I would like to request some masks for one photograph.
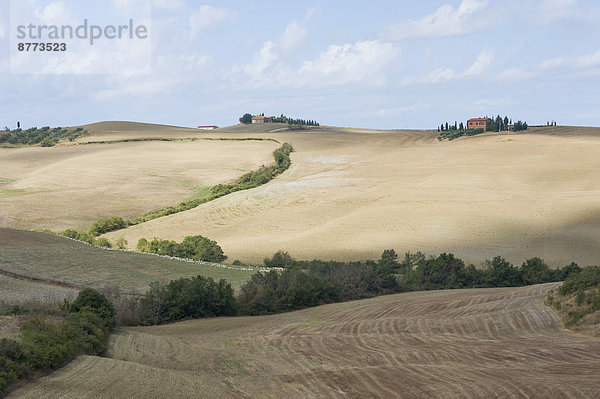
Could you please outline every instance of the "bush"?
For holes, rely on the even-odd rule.
[[[264,258],[264,266],[271,268],[277,267],[278,268],[285,268],[289,266],[293,263],[294,259],[286,251],[278,251],[270,258]]]
[[[56,140],[45,138],[47,139],[42,140],[40,144],[43,147],[51,147],[57,144],[58,142],[58,140]]]
[[[565,296],[573,293],[577,291],[582,291],[600,285],[600,267],[596,266],[581,269],[580,273],[573,273],[568,276],[561,287],[558,290],[559,294]]]
[[[159,283],[153,283],[147,293],[141,300],[142,324],[158,324],[191,318],[200,318],[233,315],[237,313],[237,305],[232,286],[222,279],[218,282],[209,277],[197,276],[192,278],[183,278],[171,281],[166,286]]]
[[[112,329],[115,325],[115,310],[113,305],[105,296],[90,288],[86,288],[80,292],[74,302],[69,306],[69,312],[74,313],[86,310],[90,311],[98,315],[104,322],[107,328]]]
[[[147,239],[146,238],[143,238],[139,239],[137,244],[136,246],[136,250],[140,252],[149,252],[149,243]]]
[[[102,295],[90,289],[82,291],[74,302],[70,305],[69,312],[64,321],[60,322],[48,322],[39,318],[33,318],[21,327],[22,342],[6,339],[0,340],[0,394],[4,392],[10,384],[38,370],[44,371],[51,370],[61,367],[80,354],[101,355],[107,350],[108,334],[114,323],[114,309],[109,301]]]
[[[110,248],[112,248],[112,244],[110,242],[107,238],[102,237],[100,238],[99,238],[94,241],[94,245],[101,247]]]
[[[95,222],[90,230],[90,234],[94,236],[98,236],[105,233],[125,228],[127,224],[123,218],[119,217],[104,217]]]
[[[121,237],[116,241],[116,248],[121,249],[126,249],[128,244],[128,242],[125,238]]]
[[[180,244],[174,241],[153,239],[151,242],[144,238],[140,239],[136,247],[137,251],[152,253],[169,256],[191,259],[199,261],[217,262],[221,262],[228,258],[224,254],[222,248],[214,241],[200,235],[195,236],[187,236]]]

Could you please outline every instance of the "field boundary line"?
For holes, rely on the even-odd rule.
[[[207,137],[189,137],[185,138],[155,137],[144,137],[140,138],[132,138],[124,139],[106,140],[79,142],[72,145],[112,144],[135,142],[150,142],[154,141],[171,142],[181,142],[188,141],[192,142],[197,141],[271,141],[280,144],[280,141],[270,138],[261,138],[253,137],[235,138],[219,137],[215,138]]]
[[[172,260],[189,263],[192,263],[204,266],[239,271],[268,272],[272,270],[282,271],[285,269],[278,267],[267,268],[253,267],[244,267],[234,266],[218,263],[177,257],[146,252],[141,252],[133,250],[116,248],[111,248],[94,245],[84,241],[65,236],[58,234],[52,234],[58,237],[69,240],[102,250],[109,251],[114,251],[135,254],[152,256]],[[27,231],[39,233],[39,231],[33,230],[29,230]],[[46,232],[42,233],[51,234]]]

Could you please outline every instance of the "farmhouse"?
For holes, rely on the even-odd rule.
[[[253,124],[258,123],[271,123],[271,118],[264,116],[256,116],[252,117],[252,122]]]
[[[205,130],[212,130],[217,129],[220,127],[213,125],[200,125],[202,126],[197,126],[198,129]]]
[[[482,129],[486,132],[490,126],[493,122],[491,118],[472,118],[467,121],[467,127],[470,129]]]

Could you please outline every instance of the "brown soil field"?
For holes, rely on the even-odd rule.
[[[600,128],[557,127],[535,128],[520,134],[488,134],[440,142],[432,131],[384,131],[325,127],[293,132],[277,125],[248,126],[235,126],[204,134],[208,137],[235,137],[246,136],[270,138],[291,143],[295,148],[290,169],[270,183],[251,190],[234,193],[186,212],[169,216],[107,235],[113,241],[123,235],[133,247],[140,237],[153,237],[158,228],[160,238],[178,240],[189,234],[201,234],[217,241],[230,258],[250,262],[258,262],[278,250],[286,250],[299,259],[323,259],[354,260],[378,258],[384,249],[393,248],[397,251],[452,252],[469,262],[477,264],[499,254],[517,264],[539,255],[554,267],[575,261],[581,264],[597,264],[600,257],[600,152]]]
[[[224,269],[218,267],[162,258],[146,254],[118,251],[110,251],[46,233],[32,232],[0,228],[0,272],[5,271],[27,277],[48,280],[52,283],[64,282],[81,287],[100,289],[115,287],[126,292],[146,293],[149,283],[156,281],[167,282],[177,278],[201,275],[219,280],[224,277],[236,289],[253,275],[254,271]],[[15,292],[7,294],[16,297],[23,287],[23,297],[28,297],[32,282],[18,280],[14,286]],[[62,288],[55,285],[58,293],[62,292]],[[0,300],[4,296],[0,292]]]
[[[0,149],[0,227],[61,230],[67,229],[86,230],[100,217],[109,216],[133,217],[172,205],[196,196],[200,188],[230,181],[249,171],[273,162],[272,151],[279,146],[271,141],[202,141],[189,142],[136,142],[112,144],[77,145],[68,143],[49,148],[36,147]],[[91,134],[75,142],[146,137],[203,137],[197,129],[143,127],[139,124],[101,124],[88,125]],[[107,131],[110,126],[134,129],[130,131]]]
[[[156,327],[143,327],[117,331],[112,337],[107,358],[83,356],[64,368],[14,392],[11,398],[283,398],[594,398],[600,397],[600,340],[576,335],[561,329],[555,312],[540,303],[556,283],[520,288],[479,289],[418,292],[385,296],[366,300],[322,306],[291,313],[271,316],[196,320]]]

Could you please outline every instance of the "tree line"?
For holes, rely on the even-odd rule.
[[[154,239],[150,241],[142,237],[137,243],[136,250],[140,252],[150,253],[200,261],[214,262],[216,263],[221,262],[227,259],[223,252],[222,248],[214,241],[200,235],[185,237],[180,244],[174,241]]]
[[[167,284],[154,283],[143,298],[129,298],[128,304],[122,307],[126,309],[125,323],[137,325],[157,324],[198,317],[275,314],[330,303],[361,299],[387,294],[423,290],[496,287],[514,287],[566,280],[585,272],[590,268],[582,268],[574,263],[561,268],[552,269],[540,258],[534,257],[517,266],[499,256],[485,262],[483,267],[478,268],[471,264],[467,266],[461,259],[450,253],[443,253],[436,256],[425,256],[422,252],[406,253],[401,260],[394,250],[385,250],[378,260],[347,262],[314,260],[310,261],[297,261],[285,252],[278,252],[264,261],[265,266],[285,269],[254,273],[250,280],[243,284],[237,296],[226,279],[218,281],[200,276],[175,280]]]
[[[310,120],[299,118],[290,118],[282,114],[279,116],[272,116],[268,118],[274,123],[283,123],[291,125],[308,126],[321,126],[318,122],[314,120]],[[245,124],[251,124],[252,122],[253,115],[249,113],[245,113],[242,117],[239,118],[240,123]],[[262,114],[255,116],[266,116],[263,112]]]
[[[270,267],[284,267],[283,271],[273,270],[254,274],[241,288],[237,297],[228,281],[199,276],[174,280],[166,284],[156,282],[151,284],[149,289],[143,297],[112,298],[118,309],[104,296],[91,289],[84,289],[73,303],[66,302],[63,308],[66,312],[64,321],[57,323],[48,322],[35,318],[23,326],[21,341],[0,339],[0,392],[13,382],[38,370],[50,370],[62,366],[80,354],[102,354],[106,349],[108,334],[115,325],[117,316],[123,325],[153,325],[194,318],[272,314],[330,303],[366,298],[379,295],[420,290],[489,287],[514,287],[565,280],[559,291],[560,295],[575,294],[577,303],[583,306],[569,313],[570,320],[578,320],[588,314],[600,310],[600,266],[582,268],[575,263],[553,270],[540,258],[534,257],[517,266],[499,256],[485,262],[482,268],[467,264],[449,252],[430,257],[420,252],[407,252],[401,259],[393,249],[384,250],[379,260],[348,262],[314,260],[310,261],[297,261],[281,250],[263,262]],[[548,300],[558,308],[562,304],[549,296]]]
[[[208,194],[200,198],[194,198],[169,207],[127,220],[117,216],[111,217],[104,217],[97,220],[88,231],[80,232],[70,229],[59,234],[98,246],[112,247],[112,245],[105,237],[97,238],[101,234],[122,229],[164,216],[170,215],[192,209],[200,205],[234,192],[257,187],[270,181],[290,167],[291,163],[290,156],[294,148],[287,142],[272,152],[274,163],[267,166],[262,166],[258,169],[244,174],[230,184],[219,184],[211,187]],[[124,240],[116,242],[117,248],[125,248],[126,242]]]
[[[12,130],[7,127],[4,128],[4,133],[0,134],[0,144],[7,143],[11,145],[40,145],[44,147],[54,146],[61,140],[67,140],[72,141],[79,137],[87,134],[88,132],[82,128],[69,129],[60,127],[52,128],[46,126],[41,128],[33,127],[23,130],[19,128]]]

